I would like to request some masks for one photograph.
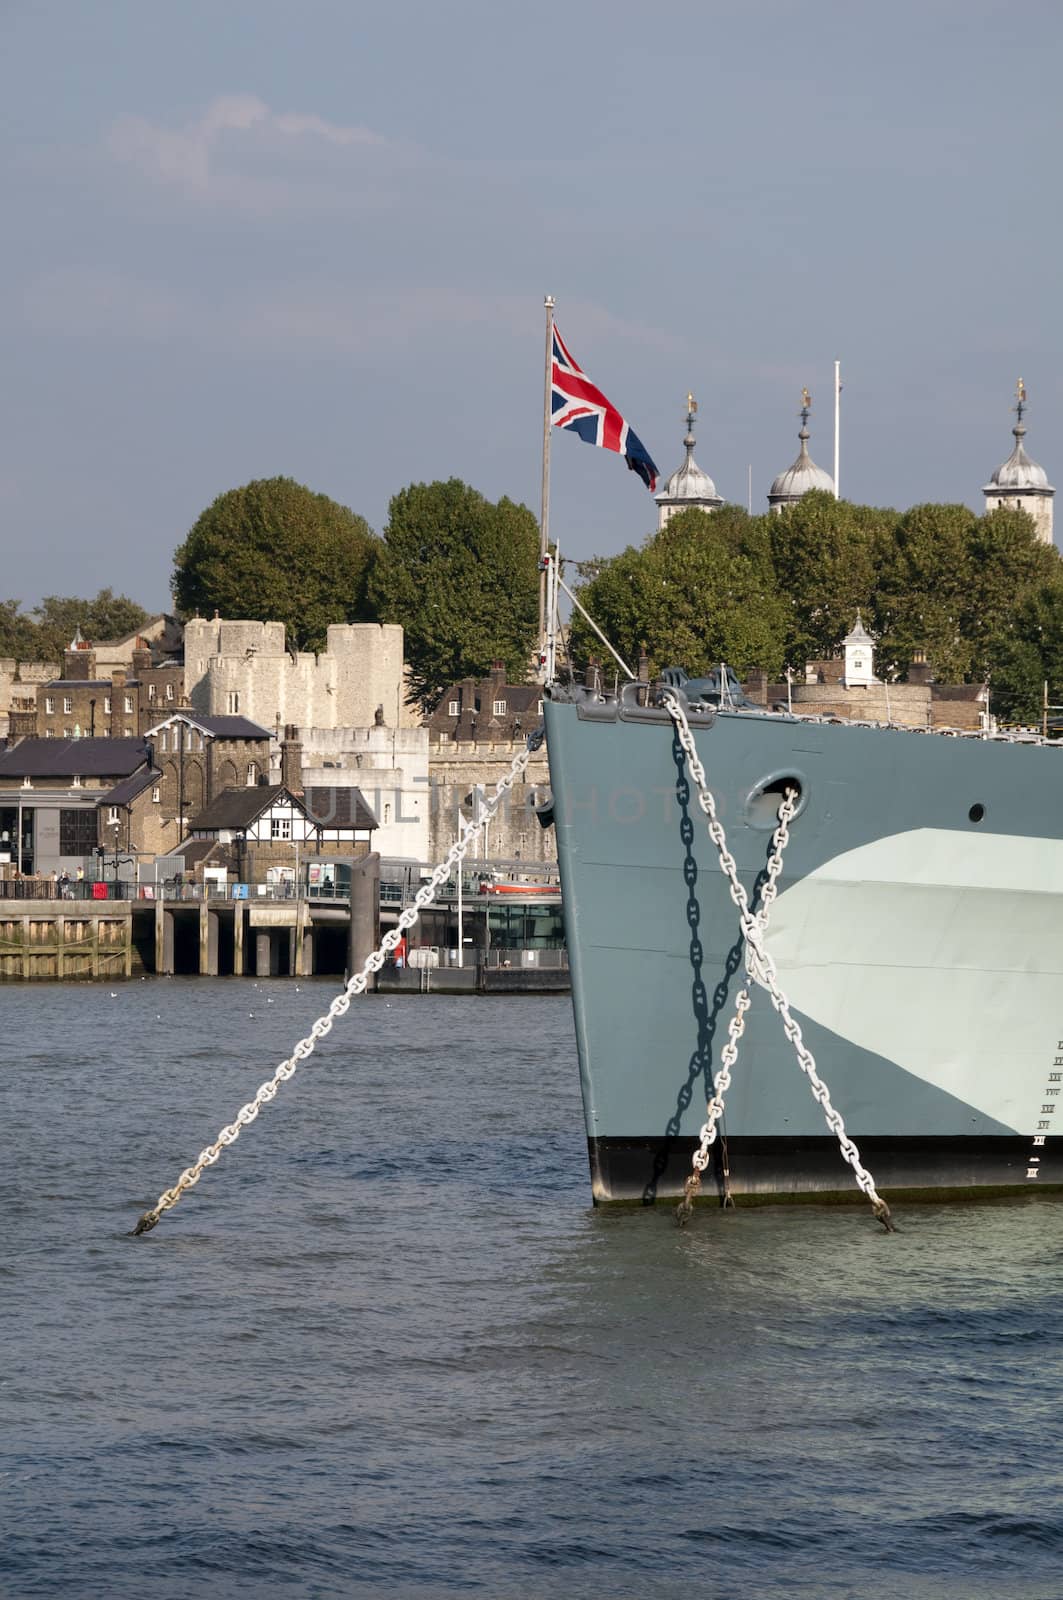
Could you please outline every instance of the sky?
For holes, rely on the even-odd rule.
[[[1010,449],[1015,380],[1028,386],[1027,449],[1056,483],[1063,479],[1063,346],[1057,278],[1063,243],[1058,187],[1063,7],[1052,1],[687,0],[684,5],[500,0],[222,0],[3,0],[0,4],[0,341],[0,599],[124,591],[152,610],[168,608],[173,552],[214,497],[254,478],[289,475],[385,527],[389,498],[407,483],[453,476],[540,510],[544,294],[574,357],[628,419],[666,476],[681,462],[686,391],[699,399],[696,457],[726,499],[763,509],[770,480],[794,459],[801,386],[813,392],[811,455],[833,467],[833,361],[843,362],[841,492],[854,501],[904,506],[932,499],[982,504],[980,488]],[[614,554],[656,527],[654,502],[621,459],[554,433],[550,527],[570,557]]]

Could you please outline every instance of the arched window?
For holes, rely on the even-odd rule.
[[[248,763],[247,769],[246,780],[247,786],[255,786],[258,781],[259,773],[257,763],[253,761]]]

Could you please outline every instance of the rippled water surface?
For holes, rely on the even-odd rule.
[[[682,1233],[668,1211],[603,1214],[591,1210],[569,1003],[555,998],[392,997],[361,1001],[255,1125],[149,1237],[132,1240],[126,1230],[268,1074],[332,994],[321,983],[149,980],[119,987],[8,987],[0,990],[0,1206],[0,1592],[5,1596],[486,1596],[1045,1597],[1063,1596],[1063,1480],[1060,1438],[1063,1211],[1053,1202],[908,1210],[890,1239],[860,1209],[703,1213]]]

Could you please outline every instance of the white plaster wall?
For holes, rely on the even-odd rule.
[[[429,860],[431,796],[427,729],[376,727],[299,728],[299,737],[303,746],[303,785],[329,785],[358,787],[381,825],[373,836],[373,848],[388,857],[405,857],[423,861]]]

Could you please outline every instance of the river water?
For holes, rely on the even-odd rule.
[[[1063,1596],[1063,1466],[1059,1422],[1063,1327],[1063,1211],[1053,1202],[901,1210],[902,1232],[888,1238],[861,1208],[704,1213],[679,1232],[668,1211],[603,1214],[591,1209],[569,1002],[554,997],[379,997],[360,1001],[254,1125],[149,1237],[130,1239],[126,1230],[269,1073],[332,996],[328,983],[149,979],[120,986],[11,986],[0,990],[0,1215],[0,1594],[11,1597],[394,1596],[884,1597],[929,1600]]]

